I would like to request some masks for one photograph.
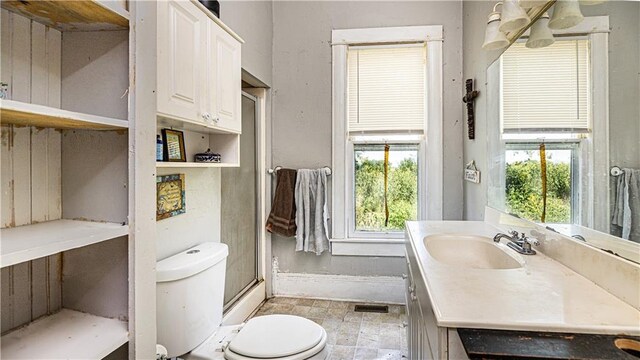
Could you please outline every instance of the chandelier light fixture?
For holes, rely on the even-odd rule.
[[[509,45],[509,41],[507,39],[505,34],[499,30],[501,22],[501,13],[497,11],[497,6],[502,6],[502,2],[499,2],[494,5],[493,10],[488,17],[487,24],[485,32],[485,39],[482,48],[485,50],[495,50],[503,48]]]
[[[549,29],[548,25],[550,17],[546,11],[531,27],[530,35],[525,45],[528,48],[540,48],[548,46],[555,42],[552,31]]]
[[[571,28],[581,23],[585,19],[579,6],[601,4],[609,0],[557,0],[553,6],[553,12],[551,18],[547,12],[540,14],[544,9],[551,7],[551,0],[503,0],[494,4],[493,11],[489,14],[486,27],[484,41],[482,48],[487,51],[505,48],[513,41],[508,38],[521,34],[526,27],[530,26],[530,34],[525,46],[529,48],[539,48],[551,45],[555,42],[552,30],[561,30]],[[538,18],[533,24],[530,16]],[[501,6],[501,12],[497,11],[497,6]]]

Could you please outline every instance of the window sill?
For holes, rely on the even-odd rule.
[[[335,256],[364,256],[387,257],[404,257],[405,249],[405,240],[401,238],[397,239],[331,239],[331,254]]]

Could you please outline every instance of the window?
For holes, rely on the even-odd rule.
[[[425,43],[420,44],[359,47],[348,47],[348,129],[350,133],[361,132],[388,132],[397,133],[403,131],[415,131],[422,133],[424,128],[426,52]]]
[[[417,220],[418,182],[418,144],[413,144],[359,144],[354,146],[354,204],[355,231],[371,231],[375,232],[386,231],[403,231],[405,220]],[[385,162],[388,166],[385,174]]]
[[[540,221],[540,201],[533,207],[527,207],[524,200],[516,202],[514,194],[508,201],[507,179],[507,161],[512,172],[517,161],[539,162],[538,148],[542,142],[546,145],[548,166],[560,163],[568,164],[566,159],[570,158],[569,173],[562,178],[565,184],[569,181],[571,194],[569,202],[566,196],[562,197],[562,217],[551,218],[551,197],[559,197],[550,193],[547,205],[547,221],[565,222],[568,214],[571,223],[609,232],[609,207],[595,205],[610,203],[609,183],[611,178],[608,173],[610,165],[609,153],[600,149],[609,149],[608,108],[609,93],[608,36],[610,27],[608,16],[587,17],[577,26],[569,29],[553,31],[556,41],[552,46],[541,49],[528,49],[519,42],[507,49],[497,64],[488,67],[486,99],[500,99],[500,101],[488,102],[488,148],[488,174],[482,178],[486,181],[488,205],[498,209],[507,210],[534,221]],[[539,84],[553,84],[553,91],[541,91]],[[515,182],[509,185],[511,192],[515,190]],[[545,57],[539,56],[541,51],[545,51]],[[527,190],[522,186],[520,194]]]
[[[510,213],[535,221],[539,220],[542,212],[542,188],[540,151],[538,145],[523,143],[512,143],[507,145],[505,153],[506,171],[506,210]],[[578,165],[577,156],[578,144],[574,143],[545,143],[547,182],[547,195],[546,222],[553,223],[574,223],[576,214],[575,207],[578,188],[577,184]]]
[[[413,26],[411,27],[332,30],[333,99],[332,204],[331,230],[332,255],[403,256],[402,239],[405,220],[442,219],[442,145],[442,26]]]
[[[417,44],[383,45],[348,47],[348,122],[347,129],[350,136],[348,141],[353,148],[348,160],[353,166],[350,174],[352,193],[351,209],[354,216],[349,219],[349,234],[353,237],[383,237],[403,234],[405,221],[418,219],[418,156],[421,138],[411,134],[423,134],[425,114],[425,77],[426,48],[423,42]],[[389,135],[393,137],[404,143],[390,143]],[[364,139],[365,143],[359,142],[356,138]]]
[[[508,212],[533,221],[540,221],[543,210],[543,191],[541,173],[540,144],[545,143],[547,192],[545,223],[578,223],[580,188],[578,181],[582,172],[587,173],[586,167],[581,167],[579,155],[582,142],[589,137],[591,131],[590,96],[591,83],[589,65],[589,39],[560,38],[550,47],[539,49],[528,49],[521,43],[516,43],[505,52],[502,58],[501,71],[502,86],[501,127],[502,137],[505,142],[505,205]]]
[[[514,132],[588,132],[590,124],[590,103],[589,94],[590,84],[589,61],[589,41],[585,39],[559,39],[553,44],[544,48],[532,49],[526,48],[523,42],[514,43],[502,56],[502,97],[503,101],[502,112],[502,128],[505,133]]]

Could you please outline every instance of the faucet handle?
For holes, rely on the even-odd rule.
[[[524,236],[523,239],[526,242],[532,245],[538,246],[540,245],[540,241],[536,238],[532,237],[528,237]]]
[[[508,232],[512,237],[517,238],[519,234],[519,232],[515,230],[512,230]]]

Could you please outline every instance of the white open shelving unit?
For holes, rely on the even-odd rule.
[[[128,43],[132,38],[126,1],[77,0],[73,1],[2,1],[2,66],[2,80],[10,83],[11,100],[0,100],[0,123],[9,145],[3,145],[3,189],[0,259],[3,281],[2,306],[3,334],[0,340],[0,354],[6,359],[101,359],[121,349],[115,357],[121,357],[129,340],[130,303],[128,237],[130,231],[128,165],[130,142],[128,134],[131,118],[128,96],[122,96],[133,84]]]
[[[62,220],[57,220],[12,228],[1,229],[0,234],[2,241],[0,264],[5,267],[73,249],[128,235],[128,226],[121,224],[60,219]]]
[[[110,130],[127,129],[129,125],[128,121],[124,120],[76,112],[52,107],[9,100],[0,100],[0,122],[3,124],[12,124],[22,126],[48,127],[60,129],[77,129]]]
[[[234,167],[239,166],[239,161],[240,157],[239,148],[240,133],[233,131],[228,131],[208,123],[185,119],[170,119],[164,116],[158,116],[157,129],[159,135],[162,129],[169,129],[182,131],[185,139],[186,162],[156,162],[157,168],[211,168]],[[212,151],[221,155],[222,159],[222,163],[197,163],[193,161],[196,153],[203,152],[210,148]]]
[[[50,27],[63,31],[88,31],[111,30],[125,30],[129,28],[129,12],[125,9],[116,1],[79,0],[72,1],[41,0],[39,1],[2,1],[2,8],[18,14],[32,20]]]
[[[168,120],[161,117],[158,121],[158,134],[164,128],[182,131],[184,135],[186,158],[187,162],[178,162],[160,161],[156,162],[156,168],[214,168],[235,167],[239,166],[240,156],[240,134],[233,132],[225,132],[222,130],[203,123],[199,125],[196,121],[174,120]],[[205,151],[210,148],[212,151],[221,155],[222,162],[218,163],[198,163],[194,162],[194,155]]]
[[[156,162],[156,166],[159,168],[218,168],[233,167],[237,167],[237,164],[223,163],[207,163],[185,162]]]
[[[35,321],[24,327],[10,333],[2,337],[2,356],[6,359],[97,359],[103,358],[128,341],[128,323],[115,319],[110,319],[67,309],[63,309],[52,315]]]

